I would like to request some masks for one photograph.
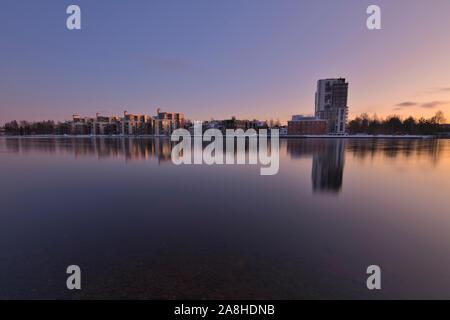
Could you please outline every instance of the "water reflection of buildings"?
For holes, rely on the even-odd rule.
[[[159,163],[169,161],[171,157],[172,144],[168,138],[135,138],[131,137],[117,138],[98,137],[90,138],[82,138],[74,137],[72,138],[13,138],[5,139],[7,149],[13,152],[26,154],[31,152],[52,153],[72,153],[77,158],[87,156],[95,156],[99,159],[108,158],[124,158],[127,162],[132,160],[157,158]]]
[[[311,174],[312,182],[312,188],[314,192],[340,192],[342,187],[345,155],[359,161],[363,161],[382,157],[392,159],[398,158],[401,162],[411,160],[428,160],[435,166],[442,159],[441,154],[445,144],[445,140],[429,139],[333,139],[318,138],[316,139],[290,139],[282,140],[281,145],[287,145],[287,153],[293,158],[312,157],[313,161]],[[108,158],[122,158],[128,161],[143,159],[157,159],[160,164],[171,160],[171,154],[174,143],[168,138],[158,137],[79,137],[15,138],[0,139],[0,144],[4,144],[8,151],[21,154],[26,154],[36,152],[54,154],[72,154],[77,158],[93,156],[99,159]],[[246,152],[248,153],[248,143],[246,143]],[[270,142],[267,147],[270,151]]]
[[[417,159],[426,159],[433,165],[437,165],[441,158],[441,154],[444,147],[445,140],[439,139],[350,139],[346,149],[348,153],[359,160],[372,159],[381,156],[393,159],[401,157],[406,161]]]
[[[437,139],[287,139],[287,153],[293,158],[307,157],[312,156],[313,160],[312,169],[312,187],[314,192],[339,192],[342,187],[345,154],[360,161],[367,159],[375,159],[379,157],[388,158],[393,160],[397,158],[401,161],[418,160],[428,160],[433,166],[439,162],[445,141]]]
[[[317,153],[313,155],[312,176],[313,192],[324,191],[339,192],[341,189],[343,180],[344,156],[345,144],[346,140],[340,139],[336,139],[332,140],[327,140],[325,146],[325,152]]]
[[[312,187],[314,192],[338,192],[341,190],[343,178],[344,160],[344,154],[346,139],[287,139],[287,151],[293,158],[297,157],[310,156],[312,155],[313,159],[312,170]]]

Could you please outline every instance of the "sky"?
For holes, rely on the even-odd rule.
[[[120,0],[1,0],[0,15],[0,124],[13,120],[70,120],[73,114],[92,117],[97,112],[107,115],[122,115],[124,110],[134,113],[154,115],[158,106],[167,111],[184,113],[186,119],[197,120],[221,119],[233,116],[244,119],[275,120],[286,121],[294,114],[313,114],[316,82],[321,78],[345,77],[349,82],[349,119],[363,112],[383,117],[393,114],[402,116],[429,117],[441,109],[450,119],[450,0],[370,0],[244,0],[136,0],[130,1]],[[381,30],[368,30],[366,26],[366,9],[371,3],[381,6]],[[67,30],[66,25],[66,9],[71,3],[81,7],[81,30]]]

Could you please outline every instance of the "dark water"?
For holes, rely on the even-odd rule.
[[[168,139],[134,138],[2,138],[0,142],[0,298],[236,298],[295,299],[316,298],[450,298],[450,140],[288,139],[280,141],[280,172],[273,176],[261,176],[258,165],[173,165],[170,159],[171,145]],[[82,268],[82,290],[74,293],[66,289],[66,267],[73,263]],[[373,264],[380,265],[382,272],[382,290],[375,292],[366,289],[366,267]]]

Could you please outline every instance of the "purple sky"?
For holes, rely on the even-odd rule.
[[[0,123],[12,120],[70,119],[73,113],[89,116],[99,112],[109,115],[120,115],[125,111],[154,115],[158,106],[165,110],[184,113],[186,118],[204,120],[230,117],[287,120],[293,114],[313,114],[316,79],[343,76],[350,82],[349,93],[350,118],[362,112],[377,113],[380,117],[391,114],[429,116],[442,109],[450,118],[450,1],[317,0],[313,1],[288,0],[222,0],[162,1],[60,0],[48,1],[2,0],[0,15]],[[69,31],[66,27],[66,7],[71,4],[80,5],[82,12],[82,31]],[[382,30],[370,31],[366,28],[366,9],[369,4],[379,4],[382,10]]]

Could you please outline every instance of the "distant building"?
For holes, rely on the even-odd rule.
[[[328,133],[333,134],[345,134],[348,111],[347,101],[348,93],[348,84],[344,78],[334,78],[332,79],[322,79],[317,81],[317,89],[315,97],[315,115],[318,119],[327,120],[328,122]]]
[[[260,129],[268,129],[267,122],[263,121],[256,120],[239,120],[234,117],[230,119],[222,120],[216,120],[206,121],[202,122],[202,129],[203,133],[209,129],[216,129],[221,131],[225,135],[227,130],[237,130],[241,129],[245,132],[249,129],[253,129],[257,131]],[[192,136],[193,135],[195,126],[187,126]]]
[[[94,118],[93,124],[93,128],[94,134],[99,135],[106,135],[113,134],[117,133],[118,125],[119,127],[120,118],[115,116],[101,116],[100,113],[96,113],[96,118]]]
[[[314,117],[307,117],[299,115],[293,115],[291,121],[288,121],[287,134],[290,135],[323,135],[328,133],[327,127],[328,121],[326,120],[318,119]]]
[[[247,120],[239,120],[234,117],[230,118],[232,119],[223,120],[223,125],[224,129],[231,129],[235,130],[237,129],[241,129],[245,131],[249,128],[249,121]]]
[[[226,133],[226,129],[230,129],[234,130],[241,129],[246,132],[249,129],[259,130],[260,129],[267,129],[268,127],[267,122],[254,119],[255,120],[239,120],[234,117],[230,118],[232,119],[228,119],[219,121],[214,121],[220,123],[219,126],[222,130],[224,134]]]
[[[67,121],[65,122],[60,122],[56,125],[55,129],[55,133],[59,135],[67,135],[71,133],[71,122]]]
[[[130,114],[126,111],[124,111],[124,115],[119,124],[118,130],[118,134],[129,135],[153,135],[155,132],[155,121],[150,116],[146,115],[134,114]]]
[[[109,135],[113,134],[128,135],[169,135],[175,130],[184,126],[184,115],[179,113],[161,112],[158,108],[156,116],[143,115],[139,114],[130,114],[125,110],[122,118],[115,116],[103,116],[98,112],[95,118],[91,118],[87,117],[81,118],[77,115],[73,115],[72,121],[60,125],[60,131],[78,135],[86,134],[93,135]]]
[[[70,124],[70,133],[73,134],[79,135],[86,134],[91,134],[92,131],[93,133],[93,125],[94,119],[92,118],[84,117],[86,118],[81,118],[77,115],[74,114],[73,117],[72,121]]]
[[[184,127],[184,115],[179,113],[163,112],[158,108],[157,111],[157,115],[154,120],[155,120],[155,133],[153,134],[160,135],[169,135],[176,129]]]

